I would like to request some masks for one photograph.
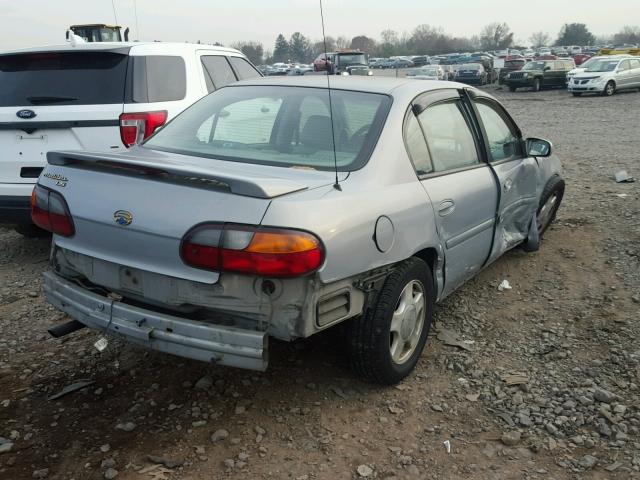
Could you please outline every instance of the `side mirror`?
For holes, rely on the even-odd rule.
[[[533,138],[528,138],[526,141],[526,147],[528,156],[541,157],[547,157],[551,155],[552,151],[552,146],[551,142],[543,139]]]

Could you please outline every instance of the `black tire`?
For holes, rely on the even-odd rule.
[[[14,230],[21,235],[27,238],[45,238],[51,235],[48,231],[42,229],[33,224],[19,224],[14,227]]]
[[[565,183],[560,177],[556,176],[549,180],[542,193],[536,213],[538,222],[540,222],[540,217],[542,209],[549,199],[555,194],[557,201],[554,203],[553,208],[543,225],[538,224],[538,235],[535,241],[528,238],[521,244],[521,248],[526,252],[534,252],[539,250],[541,244],[542,236],[554,220],[563,197],[565,187]]]
[[[508,87],[510,92],[516,92],[517,88],[513,86],[510,86]]]
[[[541,80],[539,78],[535,78],[534,81],[532,89],[534,92],[538,92],[541,90],[542,86]]]
[[[541,238],[550,225],[554,221],[565,191],[565,181],[558,176],[554,176],[549,181],[545,187],[541,196],[540,202],[538,207],[537,214],[539,216],[544,206],[553,195],[556,195],[556,200],[549,215],[543,225],[538,224],[539,237]]]
[[[611,96],[615,94],[616,90],[616,86],[614,81],[608,81],[602,93],[602,96]]]
[[[582,95],[582,93],[580,92],[572,92],[572,95],[575,97],[581,97]]]
[[[428,265],[420,259],[413,257],[400,263],[386,279],[373,304],[359,317],[350,321],[347,327],[347,340],[350,363],[355,373],[367,380],[378,384],[391,385],[398,383],[411,373],[418,361],[426,343],[432,320],[435,293],[432,274]],[[415,281],[419,282],[423,289],[425,302],[423,324],[416,345],[410,356],[401,363],[396,363],[391,357],[391,321],[400,301],[400,296],[405,287]]]

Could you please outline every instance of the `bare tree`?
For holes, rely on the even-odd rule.
[[[398,43],[398,35],[395,31],[390,29],[386,29],[381,32],[382,43],[384,43],[394,45]]]
[[[499,23],[492,23],[484,27],[481,32],[480,37],[481,47],[486,50],[492,50],[508,48],[512,45],[514,34],[510,31],[510,27],[505,23]]]
[[[548,46],[551,41],[551,36],[547,33],[543,31],[539,31],[532,34],[529,38],[529,40],[534,48],[540,48],[538,47]]]
[[[408,42],[410,51],[415,54],[421,55],[422,54],[433,54],[437,52],[441,43],[445,36],[441,28],[434,28],[427,24],[423,24],[418,26],[413,30],[412,35]]]
[[[624,26],[620,32],[616,33],[613,39],[614,43],[619,44],[635,44],[640,42],[640,27],[636,26]]]
[[[349,48],[350,44],[351,44],[351,40],[344,36],[338,36],[336,40],[336,47],[339,49],[344,49]]]
[[[350,48],[364,52],[370,53],[374,51],[376,47],[376,43],[374,39],[368,37],[363,35],[360,35],[353,38],[351,42]]]

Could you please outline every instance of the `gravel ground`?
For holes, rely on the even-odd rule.
[[[509,108],[527,135],[552,139],[566,169],[567,192],[556,222],[547,233],[541,250],[533,255],[513,250],[437,307],[437,325],[414,374],[395,388],[379,388],[360,382],[346,369],[343,355],[331,331],[306,341],[274,345],[269,371],[263,374],[215,367],[154,353],[116,342],[100,354],[92,345],[99,336],[85,329],[59,341],[48,337],[46,329],[64,319],[41,298],[41,273],[47,266],[48,240],[26,240],[0,227],[0,479],[102,479],[311,479],[368,478],[507,479],[640,478],[640,274],[640,183],[616,184],[611,176],[621,168],[640,177],[637,136],[640,119],[640,93],[619,94],[611,98],[573,98],[564,91],[510,93],[490,88]],[[67,385],[82,381],[93,382],[59,399],[48,399]],[[463,348],[442,340],[453,335],[464,341]],[[505,278],[514,288],[500,293],[497,286]]]

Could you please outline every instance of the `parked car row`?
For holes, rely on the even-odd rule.
[[[559,87],[567,87],[568,91],[575,96],[581,96],[588,93],[610,96],[619,91],[634,89],[640,89],[640,57],[629,55],[607,55],[592,57],[577,68],[572,59],[543,60],[527,62],[519,69],[509,68],[501,78],[503,83],[513,92],[523,87],[538,91],[544,88]]]
[[[313,65],[300,63],[288,63],[278,62],[270,65],[260,65],[256,68],[265,76],[272,76],[295,75],[303,75],[313,70]]]

